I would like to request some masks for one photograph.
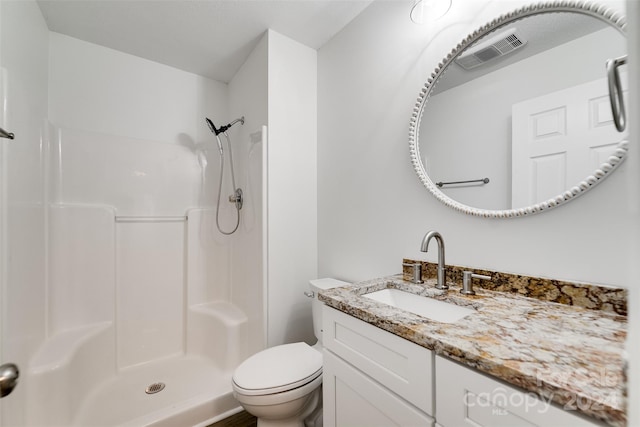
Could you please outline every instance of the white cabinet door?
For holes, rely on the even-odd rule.
[[[574,413],[562,410],[539,398],[533,393],[528,393],[502,383],[476,371],[439,356],[437,356],[435,373],[436,377],[436,416],[439,424],[443,427],[460,427],[464,426],[483,427],[529,427],[533,426],[548,427],[591,427],[604,425],[595,420],[591,420]]]
[[[325,427],[389,427],[424,426],[433,427],[434,423],[433,419],[375,381],[329,351],[324,349],[323,380],[323,422]]]
[[[433,415],[433,352],[409,341],[327,306],[323,306],[323,344],[327,349],[391,391],[429,415]]]

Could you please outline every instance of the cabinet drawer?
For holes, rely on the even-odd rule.
[[[325,349],[324,354],[323,381],[323,421],[325,427],[351,427],[355,426],[378,427],[433,427],[434,423],[433,419],[399,397],[329,351]]]
[[[420,409],[429,415],[433,414],[433,390],[434,384],[433,373],[434,359],[433,352],[367,323],[327,306],[323,306],[323,343],[326,348]]]
[[[459,427],[463,426],[484,427],[497,427],[501,426],[516,427],[533,427],[537,426],[554,427],[591,427],[604,425],[594,419],[590,420],[575,413],[565,411],[542,400],[532,393],[526,392],[493,379],[481,373],[445,358],[436,356],[436,411],[438,424],[444,427]]]

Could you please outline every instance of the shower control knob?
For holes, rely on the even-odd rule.
[[[8,395],[13,391],[17,384],[19,376],[19,369],[15,364],[11,363],[0,365],[0,398],[4,397]]]
[[[243,207],[244,200],[243,193],[241,188],[237,188],[234,193],[234,194],[229,196],[229,202],[235,204],[238,211]]]

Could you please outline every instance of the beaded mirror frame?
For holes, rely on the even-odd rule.
[[[409,143],[411,163],[423,185],[441,202],[458,211],[475,216],[489,218],[505,218],[520,217],[540,213],[559,206],[574,199],[590,190],[612,173],[625,160],[628,150],[628,141],[620,142],[606,162],[583,180],[564,192],[552,198],[526,207],[501,210],[491,210],[472,207],[454,200],[441,191],[427,174],[420,155],[419,140],[419,129],[424,110],[435,84],[444,73],[449,65],[467,48],[486,35],[504,26],[528,17],[547,13],[566,12],[584,14],[608,23],[626,36],[626,18],[610,8],[593,3],[578,1],[553,1],[529,5],[500,16],[476,30],[461,41],[436,67],[421,90],[411,115],[409,131]]]

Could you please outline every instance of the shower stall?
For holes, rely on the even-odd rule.
[[[49,426],[205,426],[241,409],[231,392],[231,372],[248,356],[270,345],[313,339],[310,302],[303,294],[309,279],[317,277],[316,199],[315,51],[269,30],[231,80],[223,83],[47,30],[36,1],[0,2],[0,127],[15,134],[15,140],[0,138],[0,364],[17,364],[20,374],[16,389],[0,400],[0,427]],[[231,140],[235,176],[232,180],[229,162],[222,171],[218,144],[203,118],[222,125],[244,115],[245,121],[225,130]],[[297,194],[297,209],[290,209],[290,194]],[[219,209],[216,202],[221,174],[223,182]],[[242,189],[242,206],[239,210],[235,190]]]
[[[2,363],[15,362],[21,372],[16,390],[1,400],[0,426],[203,426],[241,409],[232,395],[231,374],[243,359],[266,346],[264,234],[264,159],[267,145],[266,108],[253,105],[245,123],[226,131],[233,143],[234,181],[243,191],[243,208],[238,211],[227,199],[231,171],[226,147],[224,171],[215,136],[208,131],[205,114],[224,124],[235,111],[244,112],[243,95],[223,84],[48,31],[34,32],[33,23],[21,23],[22,16],[39,12],[34,2],[4,2],[0,5],[2,40],[2,91],[4,114],[2,125],[14,131],[16,139],[2,142],[2,212]],[[216,210],[216,197],[221,179],[224,183],[221,206]],[[28,40],[36,46],[16,45],[13,58],[11,41]],[[42,108],[20,107],[19,103],[30,98]],[[218,231],[217,221],[225,231],[238,225],[236,232],[229,236]],[[31,73],[31,69],[44,70],[37,82]],[[242,88],[244,76],[233,84]]]
[[[241,259],[256,266],[254,276],[247,280],[257,290],[254,300],[246,299],[237,290],[229,269],[234,261],[233,240],[216,230],[216,208],[191,206],[192,201],[205,197],[196,190],[214,194],[208,175],[218,176],[215,161],[202,162],[197,153],[184,146],[50,126],[49,162],[51,200],[48,215],[49,234],[48,337],[38,349],[25,372],[27,413],[26,425],[130,426],[151,425],[196,425],[228,414],[239,408],[229,388],[233,369],[245,358],[262,347],[264,341],[250,331],[263,331],[260,260]],[[260,189],[265,128],[248,139],[236,138],[240,186]],[[261,215],[243,218],[237,232],[248,242],[259,246],[262,236]],[[248,191],[245,203],[247,211],[261,211],[261,193]],[[217,150],[207,150],[206,159],[218,155]]]

